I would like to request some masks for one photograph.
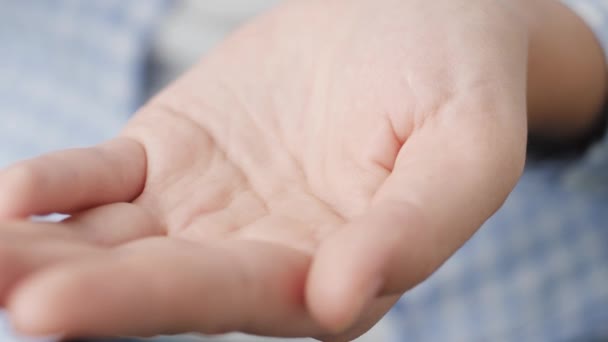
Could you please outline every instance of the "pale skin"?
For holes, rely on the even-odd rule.
[[[423,281],[447,259],[500,207],[522,173],[528,131],[560,139],[582,134],[592,123],[605,99],[606,73],[602,51],[584,23],[556,1],[442,0],[296,0],[286,2],[241,28],[194,68],[141,109],[116,139],[93,148],[58,152],[16,164],[0,173],[0,216],[4,221],[0,235],[0,298],[19,331],[36,335],[53,334],[109,336],[191,332],[214,333],[237,331],[272,336],[309,336],[328,341],[348,341],[372,327],[408,289]],[[69,220],[56,224],[28,223],[28,216],[52,212],[72,214]]]

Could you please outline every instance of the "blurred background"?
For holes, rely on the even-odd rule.
[[[608,336],[608,146],[602,141],[576,159],[531,160],[519,185],[500,212],[468,243],[430,279],[407,294],[382,323],[360,341],[590,341]],[[136,109],[152,95],[194,63],[228,33],[245,20],[279,2],[271,0],[0,0],[0,168],[18,160],[61,148],[92,145],[115,135]],[[211,341],[277,341],[238,335],[205,339]],[[0,341],[22,341],[8,335],[7,327],[0,325]],[[183,337],[187,342],[200,337]]]

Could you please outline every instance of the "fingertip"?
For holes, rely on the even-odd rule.
[[[19,294],[10,300],[7,307],[11,324],[15,330],[21,334],[28,336],[42,336],[46,334],[50,334],[50,325],[48,321],[48,315],[45,303],[31,301],[26,297]]]
[[[339,234],[325,242],[320,248],[316,256],[309,276],[307,290],[307,304],[314,319],[332,334],[341,334],[355,324],[366,308],[374,300],[381,290],[383,282],[381,277],[374,275],[367,276],[368,272],[366,267],[362,270],[354,267],[358,259],[353,253],[352,247],[357,245],[345,234]]]
[[[80,289],[73,276],[68,273],[60,271],[48,271],[41,275],[33,277],[17,287],[8,300],[7,309],[11,323],[18,333],[28,336],[41,336],[58,335],[71,329],[69,325],[72,318],[77,317],[69,311],[84,305],[83,301],[74,306],[73,299],[79,296]]]
[[[360,291],[353,291],[347,288],[340,290],[337,287],[333,290],[322,290],[313,296],[309,302],[309,308],[313,317],[321,327],[327,330],[330,334],[335,335],[342,334],[350,329],[355,325],[377,297],[382,287],[382,280],[371,280],[364,290]]]
[[[344,307],[344,301],[337,299],[341,295],[336,295],[330,291],[322,290],[317,290],[315,291],[310,291],[308,302],[309,311],[314,320],[326,331],[331,335],[337,335],[342,333],[350,327],[354,321],[354,315],[349,312],[349,310]]]
[[[39,187],[41,180],[41,175],[36,172],[33,168],[29,167],[24,163],[18,163],[4,170],[0,171],[0,219],[18,219],[27,218],[29,215],[26,204]]]

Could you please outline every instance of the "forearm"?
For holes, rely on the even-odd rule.
[[[607,86],[607,77],[606,64],[603,52],[593,33],[576,14],[556,0],[522,0],[528,12],[531,30],[528,79],[528,108],[529,127],[531,134],[545,138],[569,138],[584,134],[596,122],[606,100]]]

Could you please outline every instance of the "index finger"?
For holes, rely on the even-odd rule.
[[[0,172],[0,219],[23,218],[33,215],[41,215],[55,212],[70,213],[92,207],[115,202],[128,202],[135,198],[142,190],[145,182],[146,164],[146,154],[142,145],[134,140],[126,138],[118,138],[94,147],[67,150],[48,154],[40,157],[18,163]]]

